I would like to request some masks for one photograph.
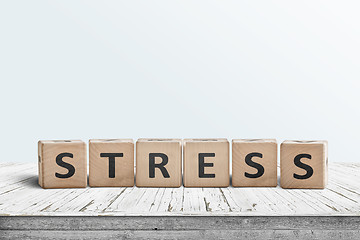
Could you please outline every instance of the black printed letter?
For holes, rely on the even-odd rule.
[[[100,153],[100,157],[108,157],[109,159],[109,178],[115,178],[115,158],[118,157],[123,157],[123,153]]]
[[[212,163],[205,163],[204,160],[205,157],[215,157],[215,153],[199,153],[198,158],[199,156],[199,178],[215,178],[215,174],[206,174],[204,173],[205,169],[205,167],[213,167],[214,164]]]
[[[75,169],[73,165],[70,164],[63,161],[62,159],[65,157],[73,158],[73,154],[71,153],[60,153],[56,158],[56,163],[60,166],[65,168],[69,171],[68,172],[67,174],[63,174],[55,173],[55,176],[58,178],[68,178],[72,177],[75,173]]]
[[[313,168],[310,166],[301,162],[301,158],[306,158],[311,159],[311,155],[307,154],[298,154],[294,159],[294,164],[298,167],[303,169],[307,171],[308,172],[304,175],[293,174],[294,178],[299,179],[306,179],[310,178],[313,174]]]
[[[254,152],[252,153],[248,153],[250,154],[246,155],[245,160],[246,164],[252,167],[257,169],[258,170],[256,174],[250,174],[246,172],[245,171],[245,176],[249,178],[256,178],[261,177],[264,173],[264,167],[260,164],[252,161],[253,156],[254,157],[258,157],[261,158],[264,156],[260,153]]]
[[[156,167],[160,169],[162,174],[164,177],[165,178],[170,178],[169,174],[165,167],[164,167],[168,162],[168,157],[166,154],[160,153],[149,153],[149,178],[155,178],[155,169]],[[158,157],[162,158],[162,162],[158,164],[155,164],[155,158]]]

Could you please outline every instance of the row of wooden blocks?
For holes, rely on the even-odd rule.
[[[89,141],[89,186],[94,187],[132,187],[135,182],[137,187],[180,187],[183,181],[184,187],[228,187],[230,183],[229,141],[224,139],[139,139],[136,143],[136,181],[134,179],[134,144],[132,139],[95,139]],[[86,144],[79,140],[47,140],[38,142],[39,180],[40,186],[44,188],[82,188],[87,186],[87,157]],[[282,188],[325,188],[327,181],[327,141],[284,141],[280,147],[280,184]],[[233,139],[232,144],[232,187],[277,187],[277,142],[273,139]]]

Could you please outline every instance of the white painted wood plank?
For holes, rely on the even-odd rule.
[[[231,210],[231,206],[230,208],[229,204],[223,194],[220,190],[220,188],[203,188],[202,190],[204,194],[204,202],[206,203],[207,207],[207,211],[214,212],[230,212]]]
[[[25,179],[29,177],[32,177],[37,176],[37,167],[32,164],[15,164],[5,167],[0,167],[0,189],[4,186],[8,185],[8,184],[20,181]]]
[[[124,204],[123,204],[123,200],[126,199],[130,200],[128,196],[129,196],[132,191],[135,191],[136,188],[125,188],[125,189],[121,191],[117,197],[110,203],[109,204],[104,210],[105,213],[112,213],[120,210],[117,209],[119,209],[121,205],[119,204],[126,205]],[[132,201],[130,201],[129,203],[130,205]]]
[[[90,212],[88,213],[94,212],[98,212],[100,213],[105,212],[109,205],[110,205],[124,192],[126,188],[98,188],[96,193],[90,198],[92,199],[87,199],[88,203],[80,209],[80,211],[85,212]]]
[[[93,216],[106,215],[125,216],[190,215],[231,215],[255,216],[320,215],[326,216],[345,215],[360,215],[360,164],[330,163],[329,168],[329,184],[325,190],[283,189],[279,187],[273,188],[182,188],[96,188],[74,189],[41,189],[37,183],[37,164],[12,164],[0,164],[0,211],[0,215],[24,215],[85,216],[89,215]]]
[[[228,210],[231,212],[241,212],[242,210],[242,206],[239,204],[237,202],[234,197],[232,191],[233,193],[233,188],[231,187],[227,187],[229,188],[220,188],[220,191],[223,195],[229,205],[230,209]]]
[[[178,213],[183,211],[183,193],[184,187],[179,187],[181,188],[166,188],[164,194],[160,203],[158,204],[157,208],[157,212],[161,213],[162,212],[169,212]]]
[[[204,201],[204,196],[202,190],[201,192],[201,188],[184,188],[184,193],[183,212],[188,213],[194,213],[203,212],[207,212],[206,207],[206,205]]]

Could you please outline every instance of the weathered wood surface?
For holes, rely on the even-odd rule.
[[[0,239],[101,239],[105,238],[110,239],[225,239],[275,239],[279,238],[292,239],[360,239],[360,164],[330,164],[329,173],[329,186],[324,190],[287,190],[279,188],[159,188],[96,188],[76,189],[43,189],[38,186],[37,165],[9,163],[10,164],[0,164]]]
[[[353,216],[360,216],[360,164],[341,163],[332,163],[329,167],[329,184],[325,190],[308,190],[300,189],[286,190],[279,187],[273,188],[184,188],[139,188],[135,187],[123,188],[98,188],[72,189],[41,189],[38,184],[37,164],[3,163],[0,166],[0,215],[7,216],[87,216],[302,216],[330,216],[334,215]]]
[[[276,239],[280,238],[291,239],[357,239],[360,233],[359,227],[360,221],[359,217],[342,216],[322,217],[317,216],[309,217],[289,217],[283,216],[278,217],[274,216],[270,217],[262,216],[255,217],[249,216],[156,216],[138,217],[140,216],[118,216],[114,217],[108,216],[103,217],[83,216],[56,217],[46,216],[27,216],[25,217],[17,216],[15,217],[0,217],[0,238],[35,239],[52,239],[56,238],[79,239],[126,239],[130,238],[141,239],[255,239]]]

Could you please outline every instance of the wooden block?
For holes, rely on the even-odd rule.
[[[38,148],[39,185],[44,188],[85,188],[87,185],[87,158],[86,145],[83,141],[77,140],[47,140],[45,141],[38,141]]]
[[[277,187],[277,143],[275,139],[234,139],[232,142],[232,185],[235,187]]]
[[[281,144],[280,151],[281,178],[280,182],[282,188],[303,188],[308,189],[312,188],[317,189],[322,189],[326,187],[327,181],[327,167],[328,163],[327,148],[327,141],[285,141]]]
[[[89,141],[89,185],[92,187],[130,187],[134,186],[134,144],[132,139],[94,139]]]
[[[229,143],[227,139],[185,139],[184,142],[184,187],[225,187],[229,186],[230,179],[229,168]]]
[[[181,185],[182,162],[181,139],[139,139],[136,144],[136,186],[141,187],[180,187]]]

